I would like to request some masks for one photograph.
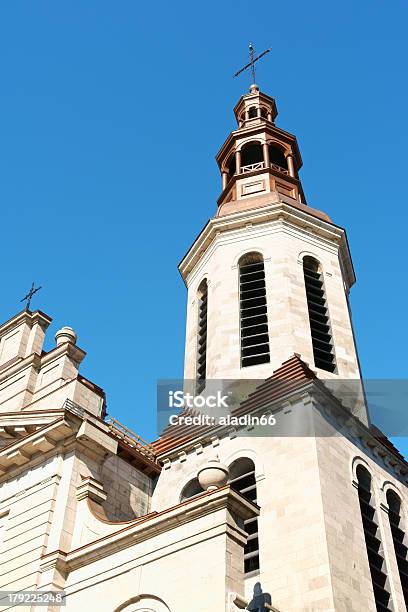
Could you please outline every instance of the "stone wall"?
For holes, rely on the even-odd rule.
[[[0,590],[9,590],[36,589],[40,560],[47,544],[51,529],[51,524],[53,519],[59,479],[58,472],[58,458],[53,458],[28,471],[23,472],[18,479],[12,480],[2,485],[0,492]]]
[[[107,500],[102,504],[108,519],[117,521],[124,520],[128,520],[148,513],[150,509],[150,501],[152,490],[152,480],[147,476],[127,463],[117,456],[111,456],[104,463],[100,471],[100,480],[107,494]]]
[[[261,509],[258,521],[259,533],[260,572],[246,579],[246,598],[250,600],[255,583],[260,582],[263,591],[272,595],[272,604],[281,611],[290,612],[329,610],[348,612],[374,611],[375,607],[357,493],[353,484],[352,465],[360,456],[367,464],[372,474],[377,498],[377,512],[380,518],[385,557],[390,579],[391,593],[395,610],[405,610],[387,514],[384,489],[384,482],[398,490],[403,501],[404,514],[408,506],[407,486],[396,471],[366,446],[362,445],[360,438],[342,435],[323,420],[317,436],[297,437],[226,437],[183,449],[186,454],[175,453],[166,463],[153,494],[152,509],[156,510],[178,502],[180,494],[187,483],[196,476],[198,468],[209,458],[218,454],[220,460],[228,466],[240,457],[249,457],[254,461],[258,495],[257,502]],[[285,407],[289,414],[301,408],[301,403]]]
[[[408,506],[408,495],[407,488],[391,465],[386,466],[383,460],[359,440],[340,435],[323,419],[320,424],[320,434],[317,440],[318,461],[325,521],[325,527],[336,608],[342,612],[376,611],[368,562],[356,483],[356,467],[360,463],[366,467],[372,476],[372,489],[374,496],[374,505],[379,526],[379,535],[382,542],[382,552],[385,562],[385,571],[388,576],[388,586],[395,610],[405,610],[404,603],[388,517],[388,507],[386,499],[386,487],[392,487],[398,494],[402,501],[402,507],[404,515]]]

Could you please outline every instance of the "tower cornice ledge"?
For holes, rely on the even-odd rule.
[[[49,451],[54,451],[60,443],[70,436],[75,436],[77,428],[73,420],[64,415],[52,422],[41,427],[32,433],[2,448],[0,452],[0,479],[7,478],[7,473],[12,470],[19,470],[22,466],[27,467],[31,460],[40,458]]]
[[[32,312],[27,310],[23,310],[11,318],[0,325],[0,335],[4,335],[11,330],[16,327],[20,325],[24,322],[28,323],[30,327],[37,323],[41,324],[46,329],[52,321],[52,318],[47,315],[39,310]]]
[[[238,230],[247,227],[249,223],[253,226],[274,222],[285,222],[316,235],[330,243],[338,246],[340,255],[345,272],[348,288],[352,286],[356,280],[345,229],[333,223],[317,217],[306,210],[301,210],[296,204],[292,205],[281,200],[275,203],[261,205],[257,208],[232,213],[222,217],[215,217],[209,220],[179,264],[179,271],[186,285],[189,286],[189,276],[218,235],[226,232]]]
[[[263,120],[257,125],[238,129],[231,132],[219,150],[215,157],[217,163],[220,168],[225,157],[230,151],[235,141],[240,143],[239,149],[246,142],[250,140],[256,140],[258,137],[260,141],[267,141],[270,139],[279,138],[282,142],[291,147],[297,163],[298,170],[303,166],[303,162],[296,136],[295,135],[280,128],[273,124],[269,124]]]

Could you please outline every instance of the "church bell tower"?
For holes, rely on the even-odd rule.
[[[275,100],[260,91],[256,84],[251,86],[250,93],[241,97],[234,109],[238,129],[230,134],[217,156],[217,160],[222,176],[222,192],[217,204],[221,206],[231,201],[240,201],[255,194],[277,192],[301,202],[305,200],[298,173],[302,165],[300,153],[295,136],[276,127],[275,120],[278,113]]]
[[[307,205],[299,174],[302,160],[296,137],[274,124],[278,113],[275,100],[253,84],[248,94],[241,96],[234,109],[237,126],[226,139],[216,157],[221,176],[221,191],[215,212],[182,260],[179,268],[188,290],[186,347],[185,352],[185,380],[196,380],[200,392],[209,379],[266,379],[287,359],[297,353],[321,378],[333,380],[360,379],[360,370],[353,332],[348,297],[355,278],[345,230],[337,225],[325,213]]]

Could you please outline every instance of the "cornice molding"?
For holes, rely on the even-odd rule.
[[[39,570],[43,572],[61,562],[63,563],[62,571],[71,571],[89,564],[103,557],[114,554],[122,550],[160,534],[171,531],[184,524],[221,510],[228,511],[224,521],[226,530],[230,536],[240,541],[244,545],[247,537],[245,531],[233,523],[232,515],[245,519],[259,515],[259,508],[254,504],[235,491],[228,484],[226,486],[190,499],[175,506],[153,515],[149,514],[146,518],[140,517],[133,523],[67,553],[60,551],[53,551],[44,555]]]
[[[56,347],[47,353],[43,355],[37,353],[33,353],[15,363],[0,373],[0,383],[10,378],[28,368],[32,367],[39,372],[41,368],[64,356],[69,357],[79,365],[83,360],[87,353],[77,346],[67,342]]]
[[[53,348],[51,351],[42,356],[41,362],[41,366],[44,366],[50,363],[56,359],[62,356],[66,355],[71,358],[76,362],[80,364],[86,355],[85,351],[76,345],[75,345],[70,342],[66,342]]]
[[[32,353],[32,354],[20,360],[1,372],[0,377],[0,384],[4,381],[18,373],[28,368],[32,367],[38,370],[41,368],[41,355],[37,353]]]
[[[221,234],[244,229],[249,222],[254,226],[262,224],[284,222],[294,226],[303,231],[309,231],[314,237],[323,238],[339,248],[346,275],[347,284],[350,288],[355,282],[355,277],[345,231],[344,229],[334,224],[318,218],[307,212],[280,201],[276,203],[262,206],[258,208],[235,213],[221,217],[214,217],[208,222],[180,263],[179,270],[186,285],[189,276],[201,259],[213,241]]]
[[[7,321],[0,325],[0,336],[4,335],[13,329],[21,325],[23,322],[28,324],[31,327],[38,323],[44,327],[44,328],[48,327],[52,320],[49,316],[42,312],[37,310],[33,312],[24,310],[19,313]]]
[[[52,450],[56,450],[64,439],[75,434],[77,427],[73,421],[65,416],[57,419],[50,424],[46,424],[30,434],[19,440],[13,442],[0,450],[0,477],[2,478],[16,468],[26,467],[39,456],[42,456]]]
[[[81,483],[76,487],[76,496],[78,501],[87,500],[89,499],[101,504],[107,499],[107,493],[104,491],[103,484],[99,481],[91,476],[83,479]]]

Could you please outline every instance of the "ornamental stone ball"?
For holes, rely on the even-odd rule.
[[[198,471],[197,476],[199,483],[203,490],[210,491],[215,490],[223,486],[228,482],[229,474],[228,467],[222,464],[217,456],[215,459],[211,459],[204,464]]]
[[[55,333],[55,338],[57,346],[68,342],[72,344],[76,344],[77,338],[77,334],[70,326],[65,326]]]

